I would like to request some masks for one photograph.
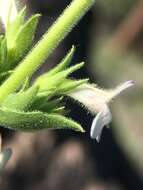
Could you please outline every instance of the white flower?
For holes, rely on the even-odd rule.
[[[96,139],[99,142],[102,130],[105,125],[107,126],[111,121],[112,120],[112,116],[108,105],[111,100],[118,95],[123,91],[128,88],[132,86],[135,83],[132,81],[127,81],[122,84],[116,87],[115,89],[111,90],[104,90],[97,87],[96,85],[84,84],[79,87],[74,91],[69,94],[69,96],[73,98],[82,104],[94,115],[96,115],[96,116],[93,120],[90,132],[90,135],[92,139]]]
[[[2,172],[5,166],[10,158],[12,154],[12,150],[8,148],[1,151],[1,135],[0,137],[0,172]]]
[[[3,23],[6,28],[9,20],[9,22],[12,22],[14,20],[17,14],[17,12],[16,5],[14,0],[0,0],[0,16]]]

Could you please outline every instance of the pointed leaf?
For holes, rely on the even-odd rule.
[[[53,76],[45,78],[41,79],[43,78],[41,78],[34,83],[39,86],[39,91],[43,92],[41,91],[51,90],[49,89],[53,88],[54,85],[55,89],[57,87],[58,89],[58,87],[65,79],[65,78],[73,72],[81,68],[84,64],[83,62],[78,64],[77,64],[63,71],[59,72]]]
[[[69,65],[70,64],[74,54],[75,50],[75,46],[72,46],[71,50],[70,50],[60,63],[54,68],[50,71],[49,72],[49,73],[47,74],[52,75],[61,71],[65,70]]]
[[[13,42],[15,41],[16,34],[17,34],[21,26],[23,25],[25,17],[26,11],[26,7],[24,7],[18,14],[13,22],[8,24],[8,26],[6,30],[6,36],[7,40],[8,48],[11,48],[13,46]]]
[[[24,82],[20,91],[20,92],[24,92],[25,91],[29,88],[30,84],[30,81],[28,77],[27,77]]]
[[[39,109],[44,112],[50,113],[54,111],[52,110],[55,110],[64,105],[61,103],[62,97],[61,98],[53,99],[55,100],[46,101],[38,107],[41,107]]]
[[[68,67],[73,57],[75,50],[75,46],[72,46],[71,50],[70,50],[60,63],[52,69],[44,74],[38,78],[38,82],[40,80],[42,80],[55,74],[61,71],[62,71]]]
[[[88,81],[88,79],[74,80],[66,79],[68,80],[63,81],[65,82],[61,84],[59,88],[59,93],[63,94],[67,93],[72,90],[83,84],[87,83]]]
[[[77,70],[81,68],[84,64],[84,62],[82,62],[80,63],[75,65],[70,67],[70,68],[67,69],[56,74],[54,77],[55,80],[59,80],[57,79],[62,77],[65,78],[72,73]]]
[[[65,107],[63,106],[55,109],[53,109],[53,113],[56,114],[64,115],[66,112]]]
[[[32,102],[36,95],[38,91],[38,87],[36,86],[34,86],[30,88],[27,91],[23,92],[22,92],[11,94],[5,99],[1,106],[5,108],[7,108],[13,110],[22,110],[22,111],[27,109],[32,103]]]
[[[8,77],[10,77],[8,76],[14,72],[11,70],[8,71],[0,73],[0,83],[1,83]]]
[[[33,41],[35,33],[37,26],[39,20],[40,14],[36,14],[32,16],[20,29],[16,37],[15,42],[15,57],[16,61],[23,57],[23,56],[27,51],[31,45]]]
[[[47,114],[40,112],[19,112],[0,108],[0,125],[4,127],[13,129],[17,130],[26,131],[34,131],[44,129],[60,129],[65,128],[72,129],[76,131],[84,132],[83,128],[77,123],[70,119],[66,118],[66,117],[55,114]]]
[[[5,38],[1,36],[0,41],[0,70],[4,70],[4,67],[6,67],[6,63],[7,53],[7,48],[6,39]]]

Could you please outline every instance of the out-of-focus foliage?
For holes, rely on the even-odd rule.
[[[102,0],[98,0],[97,3],[100,9],[102,10],[101,13],[103,16],[107,15],[110,17],[108,18],[113,18],[113,14],[116,17],[124,15],[128,11],[130,6],[134,4],[135,1],[133,0],[125,0],[127,1],[122,0],[118,1],[120,0],[108,0],[106,1]]]
[[[93,75],[100,81],[100,83],[108,86],[112,84],[116,84],[120,81],[131,79],[135,81],[135,86],[133,91],[124,96],[124,100],[122,100],[118,103],[115,103],[114,112],[115,117],[113,127],[114,134],[119,144],[125,152],[126,156],[133,161],[134,167],[143,172],[143,155],[142,151],[143,139],[143,116],[142,118],[143,109],[143,57],[141,54],[143,46],[142,35],[143,37],[142,29],[143,27],[136,30],[134,30],[134,27],[139,27],[138,20],[134,20],[139,18],[137,14],[140,14],[142,16],[140,12],[143,11],[143,5],[141,1],[114,1],[110,0],[105,2],[102,1],[98,2],[101,7],[100,14],[107,15],[108,15],[107,23],[101,24],[99,29],[98,26],[95,30],[98,36],[94,35],[94,43],[91,44],[91,71]],[[111,19],[112,17],[114,21],[113,13],[120,22],[116,24],[117,26],[112,25]],[[126,13],[122,21],[120,18],[121,12],[126,12]],[[97,32],[101,30],[101,34]],[[132,25],[133,22],[137,25]],[[135,36],[139,36],[140,41],[139,39]],[[136,13],[134,8],[134,7],[136,7]],[[134,32],[132,36],[133,30]]]

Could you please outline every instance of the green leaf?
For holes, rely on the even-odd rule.
[[[74,54],[75,50],[75,46],[72,46],[71,50],[70,50],[60,63],[46,74],[48,74],[49,77],[49,75],[53,75],[57,73],[66,69],[69,65],[70,64]]]
[[[63,106],[62,102],[61,104],[62,97],[52,100],[48,100],[47,102],[47,100],[40,105],[39,106],[39,110],[43,111],[44,112],[48,113],[55,112],[52,110],[55,110]]]
[[[46,96],[36,96],[31,105],[29,110],[31,111],[34,110],[41,110],[41,104],[42,106],[45,102],[46,104],[47,98]]]
[[[27,77],[24,82],[21,89],[20,88],[20,92],[24,92],[25,91],[29,88],[30,84],[30,79]]]
[[[7,50],[7,62],[5,66],[5,71],[10,70],[8,69],[12,69],[12,68],[11,64],[15,62],[15,54],[16,46],[15,41],[18,33],[21,27],[23,26],[26,12],[26,7],[24,7],[18,14],[14,20],[13,22],[8,22],[8,24],[6,30],[6,34]]]
[[[40,14],[36,14],[34,15],[30,18],[28,20],[20,29],[16,37],[15,42],[15,61],[17,61],[25,55],[25,54],[29,49],[29,48],[31,45],[33,41],[35,34],[35,33],[37,26],[39,20]]]
[[[33,41],[35,34],[35,33],[39,19],[40,15],[38,14],[34,14],[36,15],[31,16],[25,24],[21,25],[17,33],[16,33],[14,38],[13,38],[8,46],[8,56],[7,65],[7,69],[12,69],[15,65],[16,64],[21,60],[28,51]]]
[[[60,107],[55,109],[53,109],[53,113],[56,114],[58,114],[63,115],[67,113],[64,106]]]
[[[72,46],[71,50],[70,50],[60,63],[55,67],[49,71],[42,75],[38,78],[38,81],[43,80],[46,78],[47,78],[54,75],[59,72],[65,70],[69,65],[73,57],[75,50],[75,46]]]
[[[0,47],[2,42],[2,41],[4,38],[4,36],[2,35],[0,35]]]
[[[23,25],[25,17],[26,11],[26,7],[24,7],[18,14],[15,19],[11,24],[9,21],[6,31],[6,36],[8,47],[9,48],[11,48],[13,46],[13,42],[15,41],[16,34],[17,34],[21,26]]]
[[[57,93],[63,94],[67,93],[72,90],[83,84],[87,83],[88,81],[88,79],[74,80],[67,79],[63,81],[65,82],[61,84],[59,88],[59,92]]]
[[[59,85],[62,83],[64,83],[65,78],[73,72],[81,68],[84,64],[83,62],[78,64],[77,64],[63,71],[59,72],[53,76],[45,78],[41,79],[43,78],[41,78],[34,83],[39,86],[39,92],[51,90],[51,88],[55,87],[58,90]]]
[[[0,70],[2,71],[6,65],[6,60],[7,62],[6,58],[7,60],[7,48],[6,39],[2,36],[0,36]]]
[[[0,74],[0,83],[2,83],[5,79],[6,81],[6,77],[7,79],[10,75],[11,74],[13,73],[13,70],[8,70],[10,71],[2,72]]]
[[[72,129],[76,131],[84,132],[84,131],[80,124],[77,123],[70,119],[66,118],[66,117],[55,114],[47,114],[40,112],[20,112],[6,109],[0,108],[0,125],[7,128],[24,131],[35,131],[43,129],[60,129],[65,128]]]
[[[4,108],[6,108],[10,110],[20,110],[22,111],[27,109],[32,103],[33,102],[36,95],[38,91],[38,87],[36,86],[34,86],[30,88],[27,91],[11,94],[4,100],[1,106]]]
[[[47,104],[47,101],[49,101],[51,97],[52,99],[53,95],[54,97],[55,91],[45,91],[41,93],[38,92],[38,93],[35,98],[33,102],[32,103],[31,108],[30,106],[30,110],[41,110],[42,106]]]
[[[4,37],[3,35],[0,35],[0,68],[3,62],[3,53],[5,49],[2,48],[3,44],[2,46],[4,38]]]

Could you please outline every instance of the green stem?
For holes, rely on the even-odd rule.
[[[0,88],[0,103],[11,93],[15,91],[21,84],[24,80],[27,77],[31,76],[47,58],[53,51],[58,45],[72,29],[75,25],[81,18],[90,8],[94,3],[94,0],[73,0],[73,2],[67,7],[63,13],[44,35],[43,37],[26,57],[19,65],[15,70],[13,74],[6,80]]]

